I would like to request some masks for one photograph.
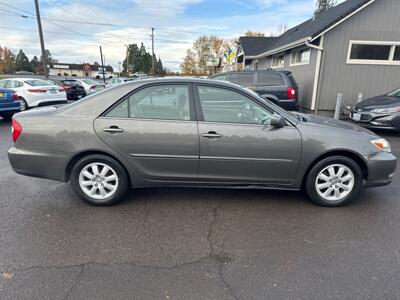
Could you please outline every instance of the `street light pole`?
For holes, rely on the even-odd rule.
[[[154,46],[154,28],[151,28],[152,32],[151,36],[152,44],[152,75],[155,75],[155,63],[154,59],[155,61]]]
[[[38,0],[34,0],[37,19],[38,29],[40,41],[42,57],[43,70],[44,72],[45,78],[49,78],[48,77],[47,60],[45,48],[43,35],[41,21],[39,6]]]
[[[126,67],[127,77],[129,77],[129,73],[128,69],[129,65],[129,45],[126,45],[125,43],[126,48],[127,46],[126,55]]]

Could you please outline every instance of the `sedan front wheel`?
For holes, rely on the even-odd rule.
[[[344,156],[334,156],[323,159],[314,166],[309,173],[306,184],[306,190],[311,200],[315,203],[322,206],[339,206],[347,204],[359,195],[363,187],[363,174],[359,165],[353,160]]]

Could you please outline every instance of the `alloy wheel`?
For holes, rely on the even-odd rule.
[[[117,174],[113,168],[103,163],[92,163],[87,165],[80,171],[79,178],[79,183],[80,187],[85,194],[90,197],[97,200],[104,200],[114,195],[117,191],[119,186],[119,182]]]
[[[339,201],[343,199],[349,195],[352,191],[354,187],[355,183],[355,178],[354,174],[350,168],[345,165],[341,164],[333,164],[326,167],[320,171],[316,178],[315,185],[317,193],[318,191],[319,196],[328,201]]]

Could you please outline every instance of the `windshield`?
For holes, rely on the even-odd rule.
[[[31,86],[48,86],[52,85],[48,82],[40,80],[25,80],[27,81],[23,81],[27,84]]]
[[[387,95],[391,97],[400,97],[400,89],[396,89],[396,90],[389,93]]]

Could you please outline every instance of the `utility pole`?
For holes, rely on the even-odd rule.
[[[47,60],[45,48],[43,35],[41,21],[39,6],[38,0],[34,0],[35,4],[36,13],[37,19],[38,28],[40,40],[41,49],[42,57],[43,70],[45,75],[45,78],[49,78],[48,77]]]
[[[102,52],[102,48],[103,47],[99,46],[100,50],[101,62],[102,68],[103,82],[105,86],[105,71]]]
[[[154,55],[155,57],[154,50],[154,29],[153,27],[151,28],[152,32],[151,36],[152,42],[152,75],[155,75],[155,59]]]
[[[128,79],[130,77],[129,74],[128,68],[129,66],[129,45],[124,45],[127,47],[126,54],[126,71]]]

